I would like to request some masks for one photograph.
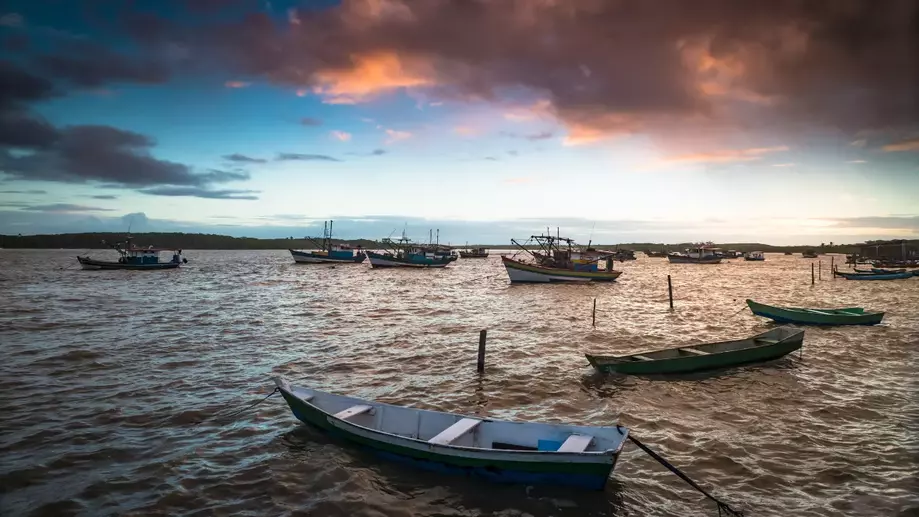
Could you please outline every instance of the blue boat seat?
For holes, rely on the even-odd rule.
[[[347,420],[351,418],[368,412],[374,408],[369,405],[357,405],[348,408],[339,412],[334,415],[334,417],[343,420]]]
[[[680,350],[698,355],[707,355],[710,353],[700,350],[699,350],[692,348],[684,348]]]
[[[449,445],[458,439],[462,436],[476,428],[482,421],[470,418],[463,418],[441,432],[429,440],[429,443],[441,445]]]
[[[651,358],[643,355],[632,355],[631,357],[637,360],[644,361],[652,361],[655,360]]]
[[[557,452],[574,453],[584,452],[594,439],[591,435],[572,434],[565,441],[558,449]]]

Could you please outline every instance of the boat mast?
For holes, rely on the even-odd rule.
[[[334,221],[330,220],[329,221],[328,242],[327,251],[331,252],[332,242],[332,226],[333,222]]]

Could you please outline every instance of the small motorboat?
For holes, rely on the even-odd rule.
[[[885,313],[868,311],[859,307],[832,309],[818,309],[770,306],[747,299],[746,303],[755,315],[768,318],[780,323],[788,323],[814,325],[875,325],[881,322]]]
[[[744,254],[744,261],[765,261],[765,257],[763,252],[759,251],[752,251]]]
[[[111,261],[94,259],[87,256],[76,256],[83,270],[160,270],[175,269],[188,262],[182,255],[182,250],[178,249],[145,247],[137,247],[131,243],[131,239],[129,236],[124,243],[117,243],[111,246],[120,255],[117,261]],[[168,250],[172,255],[170,261],[161,261],[159,253]]]
[[[778,328],[747,338],[739,340],[683,346],[619,356],[608,356],[585,354],[591,365],[600,372],[640,375],[687,373],[735,366],[778,359],[800,348],[803,342],[804,330],[786,326]]]
[[[419,467],[467,475],[471,474],[494,482],[533,483],[576,486],[599,490],[604,487],[628,436],[628,428],[617,426],[598,427],[496,420],[393,405],[333,394],[305,387],[293,387],[284,378],[274,378],[276,385],[295,416],[301,421],[377,451],[382,457],[406,461]]]

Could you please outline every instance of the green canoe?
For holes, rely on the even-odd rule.
[[[784,326],[741,340],[685,346],[622,356],[606,356],[585,354],[591,365],[601,372],[639,375],[685,373],[734,366],[777,359],[801,347],[803,342],[804,330]]]
[[[878,312],[867,311],[859,307],[832,309],[816,309],[789,307],[778,307],[761,304],[748,299],[746,301],[753,314],[771,319],[780,323],[789,323],[815,325],[874,325],[882,322],[885,312]]]

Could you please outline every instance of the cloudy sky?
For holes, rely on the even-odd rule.
[[[339,236],[378,238],[403,229],[418,240],[439,227],[443,241],[503,243],[550,226],[584,241],[755,241],[786,244],[919,236],[919,3],[913,0],[807,2],[711,0],[349,0],[337,1],[251,0],[7,0],[0,15],[0,234],[84,231],[203,231],[235,235],[278,236],[313,234],[323,219],[335,218]]]

